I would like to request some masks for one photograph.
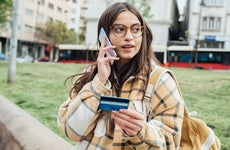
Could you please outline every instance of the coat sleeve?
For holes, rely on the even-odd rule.
[[[141,130],[136,136],[130,137],[125,137],[125,141],[129,144],[130,147],[135,147],[142,150],[146,149],[163,150],[170,150],[179,149],[181,134],[182,125],[184,112],[184,104],[183,99],[179,92],[179,90],[174,80],[169,73],[164,73],[160,78],[155,91],[152,95],[151,100],[151,104],[153,116],[149,122],[146,122],[145,126]]]
[[[93,80],[85,85],[76,96],[72,99],[68,98],[63,104],[61,104],[58,110],[58,114],[57,123],[62,132],[64,132],[66,136],[70,139],[74,141],[79,141],[84,138],[91,133],[94,128],[96,124],[95,122],[99,114],[100,110],[98,110],[99,100],[100,96],[103,95],[111,95],[111,89],[108,87],[106,87],[102,84],[100,82],[97,75],[96,75]]]

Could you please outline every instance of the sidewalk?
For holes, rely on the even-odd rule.
[[[4,97],[0,95],[0,122],[2,122],[13,135],[20,143],[24,148],[24,150],[70,150],[73,146],[41,123],[40,122],[25,111],[21,109],[10,101],[8,100]]]

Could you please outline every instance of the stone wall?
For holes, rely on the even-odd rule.
[[[72,145],[59,136],[41,123],[39,121],[23,110],[4,97],[0,95],[0,121],[7,129],[11,133],[13,137],[10,137],[16,140],[15,141],[15,142],[19,141],[20,146],[22,146],[24,150],[70,150],[72,147]],[[17,150],[19,149],[14,149]]]

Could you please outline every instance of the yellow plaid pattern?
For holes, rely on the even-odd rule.
[[[119,150],[130,150],[134,149],[147,150],[147,149],[162,150],[166,149],[169,150],[179,149],[180,142],[182,121],[183,121],[184,105],[183,100],[179,93],[175,82],[169,74],[167,72],[161,76],[157,85],[156,86],[156,90],[152,97],[151,101],[154,101],[153,109],[153,116],[151,120],[147,122],[140,132],[136,136],[130,137],[128,136],[117,126],[112,130],[105,128],[99,129],[101,135],[94,130],[98,128],[96,120],[101,112],[98,108],[100,95],[105,95],[112,96],[112,89],[106,87],[99,82],[97,75],[94,77],[93,81],[85,85],[79,93],[72,99],[67,99],[60,107],[58,113],[58,126],[66,135],[70,139],[78,142],[76,149],[95,150],[112,150],[110,149]],[[138,80],[131,76],[123,85],[120,97],[130,98],[129,109],[134,109],[134,101],[141,101],[145,92],[144,89],[144,84],[142,79],[147,77],[143,74]]]

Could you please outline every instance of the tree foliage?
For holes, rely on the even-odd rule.
[[[152,0],[128,0],[126,1],[132,4],[137,7],[138,10],[142,13],[143,17],[148,18],[152,18],[153,16],[153,14],[151,14],[151,4]]]
[[[12,8],[12,0],[1,0],[0,3],[0,23],[4,23],[8,21],[9,17],[11,16]]]
[[[76,33],[72,30],[68,29],[65,23],[64,23],[57,21],[49,20],[51,21],[47,21],[42,29],[46,40],[50,43],[54,44],[72,44],[76,42]]]

